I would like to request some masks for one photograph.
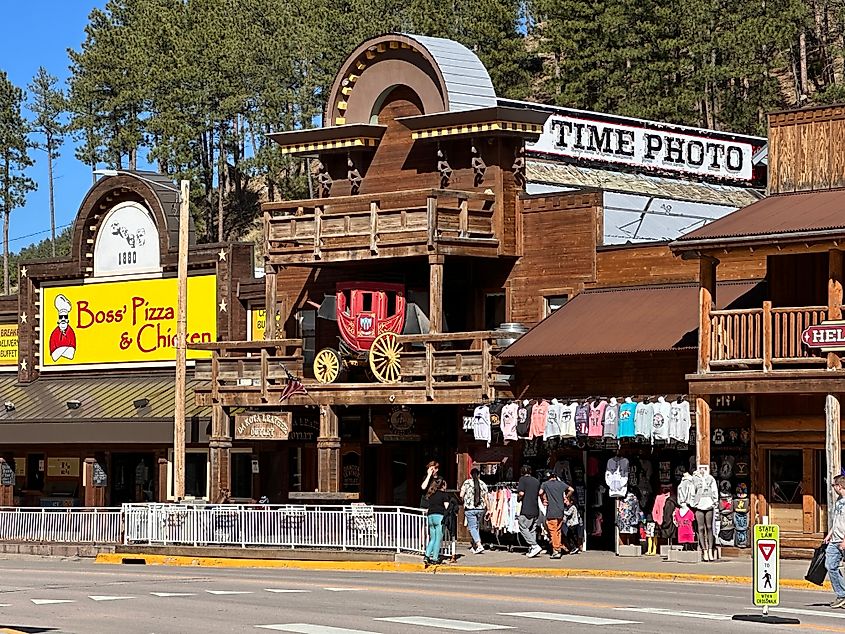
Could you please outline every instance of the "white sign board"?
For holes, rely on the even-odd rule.
[[[129,201],[118,204],[108,211],[97,233],[94,251],[94,277],[161,272],[159,233],[151,213],[141,203]]]
[[[678,172],[731,181],[751,181],[753,177],[753,155],[755,148],[751,141],[731,140],[709,136],[705,130],[674,127],[633,120],[636,125],[589,118],[590,112],[579,116],[554,114],[547,119],[542,134],[536,143],[526,143],[526,152],[564,156],[587,161],[622,164],[665,172]],[[765,145],[765,139],[760,139],[760,146]]]

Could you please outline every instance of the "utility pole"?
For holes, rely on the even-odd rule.
[[[178,502],[185,498],[185,472],[186,370],[187,294],[188,247],[188,229],[190,180],[182,180],[180,190],[178,261],[177,310],[176,380],[174,418],[173,465],[174,496]]]

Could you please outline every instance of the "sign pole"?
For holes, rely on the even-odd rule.
[[[185,474],[186,374],[187,290],[188,248],[188,224],[190,185],[190,180],[181,180],[180,189],[178,259],[176,372],[174,419],[173,466],[174,497],[178,502],[185,497]]]

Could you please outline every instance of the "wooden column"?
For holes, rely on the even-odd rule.
[[[696,461],[697,465],[710,465],[710,396],[699,396],[696,400]]]
[[[231,490],[231,455],[232,439],[230,433],[230,420],[226,408],[216,404],[212,406],[212,431],[209,443],[211,476],[210,483],[209,500],[213,502],[218,499],[221,489]]]
[[[842,284],[843,272],[843,252],[839,250],[829,250],[829,257],[828,309],[827,320],[842,320],[842,312],[843,288]],[[828,369],[841,369],[842,365],[840,357],[837,353],[829,352],[827,358],[827,365]]]
[[[708,256],[702,256],[700,260],[699,283],[700,281],[699,300],[700,317],[699,322],[699,352],[698,371],[701,375],[709,370],[711,351],[711,312],[714,308],[716,299],[716,270],[719,260]]]
[[[429,262],[430,271],[429,280],[429,307],[430,333],[441,333],[443,330],[443,273],[445,256],[441,255],[429,255]]]
[[[265,340],[272,340],[277,338],[276,328],[277,328],[276,314],[278,309],[277,302],[277,275],[274,267],[270,266],[265,274]]]
[[[168,460],[164,457],[159,457],[157,460],[157,476],[156,499],[157,502],[168,502],[168,497],[167,481],[168,475]]]
[[[341,472],[340,467],[340,454],[341,440],[339,436],[339,424],[336,411],[330,405],[320,405],[320,432],[317,440],[318,456],[318,492],[339,492]]]
[[[828,394],[826,398],[825,413],[825,421],[826,472],[828,477],[827,498],[828,510],[827,514],[829,531],[834,515],[833,510],[837,497],[832,488],[832,481],[834,477],[842,473],[841,456],[841,428],[840,399],[838,394]]]

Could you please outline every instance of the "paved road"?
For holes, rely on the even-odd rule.
[[[601,632],[656,632],[660,631],[739,632],[771,631],[771,626],[729,621],[734,614],[749,613],[749,589],[737,586],[602,579],[531,578],[414,574],[235,569],[204,569],[96,565],[91,562],[0,558],[0,632],[119,632],[124,634],[274,631],[307,634],[428,634],[459,631],[584,632],[587,625]],[[829,593],[784,590],[779,615],[799,618],[804,630],[845,632],[845,610],[828,609]]]

